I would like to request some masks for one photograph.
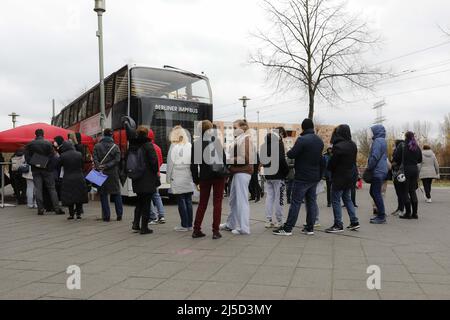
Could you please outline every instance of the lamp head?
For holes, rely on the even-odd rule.
[[[106,11],[105,6],[105,0],[95,0],[95,4],[94,11],[98,13],[99,12],[103,13],[104,12]]]

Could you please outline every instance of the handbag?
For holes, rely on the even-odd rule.
[[[85,179],[92,183],[93,184],[99,187],[101,187],[104,183],[107,180],[108,176],[94,168],[89,173],[86,177]],[[100,165],[103,164],[103,163],[114,148],[116,145],[114,144],[109,150],[100,163]]]
[[[36,153],[34,153],[30,160],[30,164],[35,167],[39,168],[44,169],[47,167],[49,161],[49,157]]]
[[[23,164],[19,166],[18,171],[23,174],[26,174],[30,172],[30,165],[26,164]]]
[[[228,166],[223,163],[219,163],[219,158],[217,156],[217,161],[213,161],[215,162],[209,166],[211,166],[211,170],[217,175],[222,178],[230,176],[231,174],[230,169],[229,171]]]
[[[405,148],[403,143],[402,148],[402,162],[398,169],[399,170],[392,171],[393,179],[399,183],[404,183],[406,180],[405,172],[404,167],[404,160]]]
[[[367,184],[371,184],[373,181],[373,170],[370,170],[366,168],[364,172],[363,173],[362,177],[363,181],[367,183]],[[381,156],[378,160],[374,168],[376,168],[376,167],[382,158],[384,156]]]

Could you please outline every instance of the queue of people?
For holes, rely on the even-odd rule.
[[[319,208],[317,202],[318,186],[322,179],[326,181],[327,205],[332,208],[335,223],[324,231],[331,234],[345,232],[342,214],[343,207],[348,212],[350,223],[346,229],[352,231],[360,230],[356,201],[356,185],[358,178],[357,161],[358,147],[352,139],[350,126],[343,124],[335,127],[329,146],[323,154],[325,144],[317,134],[312,120],[306,118],[302,123],[302,132],[292,149],[286,152],[283,140],[287,136],[284,128],[277,128],[267,134],[260,150],[256,149],[248,124],[244,119],[233,122],[234,140],[227,152],[221,142],[217,130],[209,120],[201,121],[199,129],[202,135],[191,141],[187,130],[180,126],[173,127],[169,139],[171,144],[167,157],[167,167],[166,182],[170,184],[170,191],[177,199],[180,224],[173,229],[178,232],[192,232],[193,239],[206,237],[202,225],[212,191],[213,206],[212,239],[222,238],[221,231],[228,231],[235,235],[251,235],[249,187],[253,176],[261,171],[265,181],[265,227],[273,229],[272,234],[279,236],[291,236],[296,225],[302,204],[306,206],[306,223],[301,231],[307,235],[313,235],[318,224]],[[31,208],[37,208],[38,216],[51,209],[57,214],[66,214],[60,207],[67,207],[69,212],[68,220],[81,219],[91,186],[86,182],[86,175],[91,168],[87,165],[87,148],[81,144],[81,136],[72,133],[66,138],[55,136],[53,145],[45,139],[45,133],[40,129],[36,131],[36,138],[24,148],[17,150],[11,161],[11,176],[16,182],[14,188],[17,198]],[[386,224],[386,210],[383,194],[387,179],[392,179],[398,200],[398,206],[393,213],[403,219],[418,219],[418,181],[422,180],[427,204],[431,202],[431,187],[434,179],[439,179],[439,166],[436,157],[429,146],[425,145],[422,152],[413,132],[407,132],[403,140],[396,140],[393,155],[389,161],[385,127],[377,125],[370,128],[372,143],[364,176],[369,184],[375,215],[369,221],[373,224]],[[148,226],[165,223],[164,207],[158,189],[161,184],[160,168],[163,161],[161,149],[155,144],[153,131],[143,126],[137,127],[131,118],[124,117],[123,122],[129,144],[126,156],[125,175],[132,180],[133,190],[137,197],[132,230],[144,234],[154,233]],[[103,222],[111,221],[110,201],[114,202],[117,221],[121,221],[124,213],[121,194],[121,149],[114,141],[112,129],[105,129],[93,152],[92,166],[107,177],[101,186],[96,186],[100,196]],[[229,213],[225,222],[221,223],[226,181],[230,184],[229,197]],[[196,188],[200,193],[199,203],[194,216],[192,197]],[[287,217],[284,216],[284,192],[286,188],[289,207]]]

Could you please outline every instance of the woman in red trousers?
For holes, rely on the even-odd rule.
[[[212,227],[213,235],[213,239],[219,239],[222,237],[219,230],[222,212],[222,202],[224,193],[226,164],[225,152],[218,136],[218,132],[209,120],[201,121],[201,128],[202,136],[197,138],[193,144],[191,170],[194,183],[200,188],[200,198],[198,207],[196,213],[192,238],[205,238],[205,234],[201,231],[201,227],[211,192],[211,188],[213,191],[213,222]]]

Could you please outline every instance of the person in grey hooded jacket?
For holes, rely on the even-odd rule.
[[[419,177],[422,181],[424,187],[426,199],[427,204],[432,202],[431,195],[431,190],[433,179],[440,179],[439,166],[436,156],[429,145],[424,145],[422,155],[423,155],[422,162],[419,166],[420,173]]]
[[[386,131],[383,125],[376,125],[371,127],[371,131],[373,135],[371,148],[368,159],[368,164],[367,169],[373,173],[373,179],[370,188],[370,194],[377,208],[377,216],[371,219],[370,223],[377,224],[382,224],[386,223],[386,218],[384,202],[382,195],[382,186],[388,173],[387,152]]]

